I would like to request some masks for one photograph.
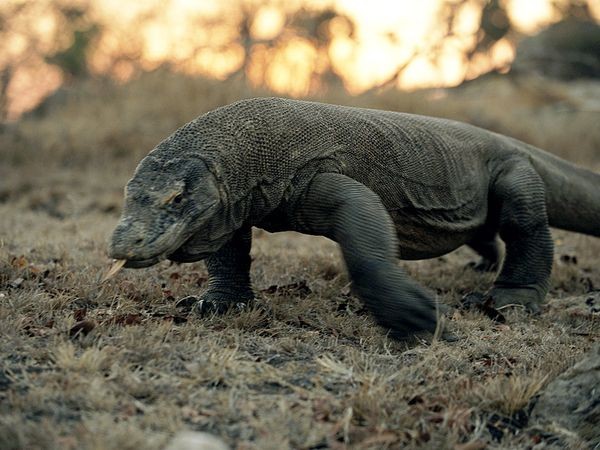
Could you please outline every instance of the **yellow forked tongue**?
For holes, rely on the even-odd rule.
[[[125,264],[127,260],[123,259],[119,259],[121,260],[114,260],[113,264],[106,274],[104,276],[102,280],[102,282],[104,282],[110,279],[116,275],[122,268]]]

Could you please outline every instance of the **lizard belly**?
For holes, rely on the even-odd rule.
[[[434,258],[448,253],[467,243],[472,234],[467,232],[457,233],[451,233],[440,231],[436,233],[432,230],[410,230],[404,229],[398,232],[399,252],[400,259],[407,260],[425,259]]]
[[[468,207],[452,213],[446,212],[437,214],[417,212],[413,211],[409,214],[405,211],[389,211],[394,222],[399,244],[400,259],[412,260],[434,258],[448,253],[469,242],[476,233],[485,222],[485,212],[473,211]]]

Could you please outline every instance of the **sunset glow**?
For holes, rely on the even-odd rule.
[[[92,18],[109,30],[95,45],[90,65],[93,71],[110,74],[119,80],[126,81],[134,72],[135,61],[146,71],[167,62],[187,74],[198,74],[223,79],[244,67],[246,75],[252,84],[267,87],[275,92],[295,96],[307,95],[321,88],[315,76],[331,68],[343,81],[347,91],[355,94],[386,83],[404,89],[458,85],[466,78],[472,78],[493,68],[506,69],[514,57],[515,51],[512,41],[505,39],[496,42],[487,54],[479,54],[469,62],[465,55],[474,45],[479,24],[481,11],[479,0],[468,1],[461,6],[453,20],[451,37],[445,37],[438,13],[451,2],[439,0],[369,0],[332,0],[328,2],[305,1],[260,3],[248,31],[254,42],[250,55],[237,38],[241,9],[234,7],[244,2],[208,0],[171,0],[166,8],[161,0],[149,0],[142,2],[124,2],[120,0],[91,0]],[[331,37],[327,48],[316,48],[310,40],[301,36],[285,39],[275,46],[268,45],[287,33],[286,16],[281,8],[292,4],[323,8],[328,5],[349,18],[356,26],[353,36],[346,22],[337,18],[329,22],[328,32]],[[36,103],[36,99],[60,85],[60,74],[40,62],[40,67],[23,74],[10,86],[9,95],[14,115]],[[562,0],[505,0],[504,4],[512,22],[520,32],[531,33],[559,19],[552,3]],[[0,64],[24,51],[26,40],[22,34],[13,34],[0,50]],[[58,26],[50,15],[39,14],[31,25],[38,36],[50,36]],[[590,9],[600,20],[600,2],[590,1]],[[34,94],[23,96],[22,91],[32,92],[31,85],[36,85]],[[115,62],[114,55],[131,55]],[[435,61],[429,57],[434,48],[438,56]],[[46,70],[43,84],[36,78]],[[49,40],[40,39],[41,45],[53,45]],[[256,3],[245,1],[246,6]]]
[[[547,25],[558,19],[557,15],[552,6],[551,2],[544,0],[509,0],[508,7],[512,20],[519,30],[525,32],[533,32],[541,26]]]

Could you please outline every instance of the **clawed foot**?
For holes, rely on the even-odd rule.
[[[535,288],[516,288],[494,287],[487,295],[492,298],[495,308],[502,309],[509,307],[524,307],[529,313],[538,314],[541,312],[541,306],[544,296],[539,293]]]
[[[492,319],[497,320],[501,315],[498,311],[511,307],[521,307],[534,314],[539,314],[541,310],[541,306],[544,297],[534,288],[516,288],[496,287],[486,294],[474,293],[466,295],[462,300],[463,305],[468,308],[475,307],[481,310]]]
[[[191,295],[183,298],[178,301],[176,307],[190,311],[200,316],[204,316],[216,314],[220,315],[232,310],[242,311],[253,301],[254,297],[233,292],[212,291],[208,291],[200,296]]]
[[[490,319],[497,322],[502,323],[506,321],[505,317],[496,309],[492,298],[481,293],[471,293],[464,296],[461,301],[462,304],[465,309],[475,309],[482,313]]]

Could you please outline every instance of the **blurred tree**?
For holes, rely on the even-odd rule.
[[[101,0],[0,0],[0,120],[6,119],[10,106],[8,98],[20,82],[19,95],[28,96],[34,79],[47,82],[46,92],[65,82],[98,75],[113,79],[125,80],[143,71],[163,65],[189,73],[200,73],[220,77],[239,77],[258,85],[297,95],[313,94],[326,87],[340,85],[348,74],[340,73],[331,55],[336,39],[342,38],[349,55],[359,47],[357,27],[352,18],[338,11],[333,0],[318,2],[302,0],[214,0],[212,9],[197,8],[188,15],[176,14],[176,0],[158,0],[128,3],[128,8],[135,10],[124,20],[102,13]],[[394,74],[375,87],[397,86],[400,77],[415,57],[441,66],[451,46],[455,59],[458,47],[469,76],[476,76],[485,68],[498,48],[513,48],[523,36],[512,21],[508,9],[508,0],[444,0],[439,3],[437,22],[428,37],[412,54],[403,55]],[[553,0],[556,17],[588,20],[592,17],[588,0]],[[464,13],[478,22],[465,28]],[[385,30],[383,34],[393,41],[398,39],[393,31]],[[508,69],[509,59],[504,58],[499,69]],[[53,68],[53,82],[49,83],[48,68]],[[305,86],[301,90],[290,90],[293,84]],[[286,78],[292,81],[287,84],[279,82]]]
[[[511,71],[517,73],[534,73],[550,77],[567,80],[582,78],[600,78],[600,25],[588,20],[570,18],[561,22],[554,24],[535,35],[524,39],[519,43]]]
[[[460,29],[460,22],[458,19],[464,8],[471,8],[478,11],[477,15],[479,18],[474,38],[470,47],[466,49],[466,58],[470,61],[478,55],[489,51],[491,47],[503,38],[508,37],[513,30],[513,25],[506,9],[506,2],[501,0],[461,0],[454,2],[444,2],[439,12],[440,18],[440,23],[445,27],[445,33],[442,34],[437,44],[434,48],[434,58],[438,56],[435,52],[441,49],[440,43],[445,40],[451,38],[462,38],[463,34]]]
[[[10,81],[12,77],[12,66],[7,66],[1,69],[0,76],[0,122],[6,120],[8,111],[8,88]]]
[[[322,62],[319,69],[316,73],[312,85],[317,88],[322,85],[331,86],[343,86],[343,80],[339,73],[337,73],[332,63],[329,51],[335,36],[331,29],[334,22],[338,29],[345,29],[346,37],[354,40],[356,36],[356,25],[351,18],[338,12],[332,8],[324,8],[326,9],[314,11],[302,9],[294,14],[291,19],[291,26],[297,31],[299,35],[309,40],[312,45],[316,48],[318,57]]]
[[[508,13],[506,0],[458,0],[445,2],[440,9],[439,22],[444,25],[446,31],[438,41],[429,50],[431,59],[436,60],[440,56],[442,48],[441,44],[445,39],[460,37],[461,32],[457,30],[459,22],[457,19],[465,6],[478,11],[479,21],[475,38],[465,52],[465,57],[468,64],[477,64],[482,56],[489,54],[500,41],[505,41],[514,47],[525,37],[517,28],[511,19]],[[553,0],[551,5],[560,21],[575,19],[586,22],[579,22],[581,26],[574,25],[561,27],[544,35],[545,42],[539,45],[549,45],[556,46],[559,39],[564,42],[575,52],[578,44],[583,53],[590,54],[589,49],[582,48],[590,45],[596,48],[600,48],[600,42],[594,32],[589,30],[594,19],[589,6],[589,0]],[[501,67],[493,67],[492,70],[509,70],[508,65]],[[563,52],[560,58],[568,58],[567,52]],[[539,57],[539,46],[535,44],[537,53]]]
[[[315,49],[316,69],[313,73],[309,91],[313,91],[324,85],[343,85],[343,80],[334,68],[329,53],[329,49],[334,37],[330,29],[331,24],[335,21],[346,28],[348,37],[354,38],[355,25],[351,18],[338,12],[330,6],[312,9],[305,7],[298,3],[292,5],[269,0],[257,1],[248,0],[236,3],[241,12],[237,25],[239,32],[235,38],[241,45],[243,49],[243,60],[237,69],[231,73],[229,77],[236,77],[253,78],[251,74],[264,82],[267,78],[268,71],[280,54],[292,43],[299,40],[306,42]],[[266,8],[276,8],[283,17],[283,21],[275,34],[266,38],[257,35],[253,30],[259,15]],[[257,77],[256,71],[261,72]],[[261,57],[261,62],[257,61]]]
[[[98,35],[100,28],[97,23],[89,23],[87,8],[83,7],[63,7],[57,6],[57,12],[60,16],[60,20],[68,27],[62,31],[69,37],[70,42],[66,47],[44,57],[49,64],[57,65],[62,71],[66,75],[70,78],[81,78],[89,75],[88,58],[90,49],[90,45],[94,38]]]
[[[87,76],[88,72],[88,56],[92,41],[100,27],[91,21],[89,13],[89,0],[79,0],[75,7],[70,0],[38,0],[34,2],[20,1],[0,2],[0,120],[6,120],[9,108],[8,96],[12,83],[25,73],[36,74],[46,63],[58,67],[63,76],[61,82],[74,78]]]
[[[571,0],[566,2],[554,0],[552,3],[554,8],[563,19],[575,19],[587,21],[593,21],[593,18],[588,1],[584,0]]]
[[[484,4],[482,9],[476,43],[472,52],[485,52],[493,45],[508,34],[511,28],[510,20],[504,5],[500,0],[490,0]]]

